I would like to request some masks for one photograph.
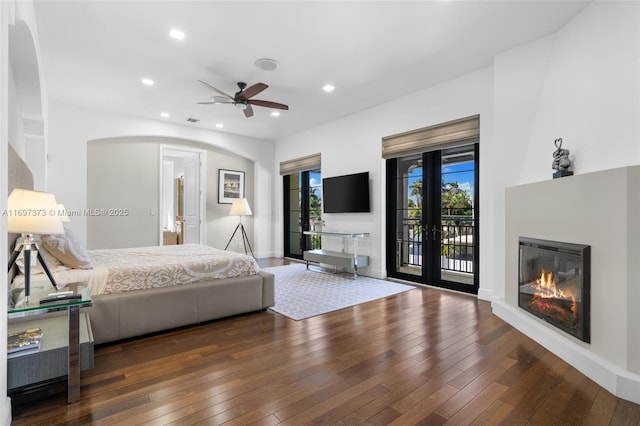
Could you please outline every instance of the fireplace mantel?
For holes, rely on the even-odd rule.
[[[493,298],[494,313],[540,343],[617,396],[640,404],[640,253],[640,166],[630,166],[512,187],[506,189],[505,276],[505,298]],[[579,242],[591,246],[591,343],[586,343],[566,334],[527,312],[518,309],[518,238],[521,236],[550,240]]]

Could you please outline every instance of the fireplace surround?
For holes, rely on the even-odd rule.
[[[590,342],[590,246],[570,243],[520,237],[519,243],[518,290],[518,306],[569,334],[585,342]]]
[[[551,179],[510,187],[505,190],[505,227],[504,262],[499,266],[505,270],[504,280],[492,300],[494,313],[545,347],[615,395],[640,404],[640,308],[640,286],[637,281],[640,274],[640,223],[637,216],[640,211],[640,165],[619,168],[578,174],[560,179]],[[590,245],[590,343],[583,342],[519,307],[518,269],[519,265],[519,240],[521,236],[560,241],[577,242]]]

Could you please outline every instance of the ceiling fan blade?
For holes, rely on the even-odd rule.
[[[225,97],[230,99],[233,100],[234,98],[226,93],[220,90],[201,80],[197,80],[201,83],[206,86],[210,89],[224,96]]]
[[[201,102],[197,102],[197,104],[204,104],[202,105],[211,104],[231,104],[235,103],[231,100],[225,100],[223,101],[211,101]]]
[[[249,100],[248,102],[253,105],[254,105],[271,108],[286,110],[290,110],[288,106],[284,104],[274,102],[261,100]]]
[[[249,118],[253,116],[253,110],[251,106],[247,104],[245,109],[244,110],[244,114],[246,118]]]
[[[257,83],[243,90],[238,94],[239,98],[244,99],[248,99],[260,93],[270,86],[263,83]]]

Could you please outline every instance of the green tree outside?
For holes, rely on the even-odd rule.
[[[458,182],[451,182],[445,183],[443,178],[442,184],[441,199],[441,212],[444,219],[448,216],[472,216],[473,212],[473,206],[472,201],[468,193],[460,188]],[[422,192],[423,184],[422,180],[415,180],[411,185],[409,189],[409,196],[407,200],[408,218],[419,220],[422,218]],[[443,220],[442,225],[443,229],[442,236],[443,239],[454,237],[449,230],[451,228],[456,229],[456,224],[455,220],[447,220]],[[451,255],[455,250],[453,244],[443,246],[442,250],[444,255]],[[423,232],[422,223],[412,228],[414,234],[419,235]]]

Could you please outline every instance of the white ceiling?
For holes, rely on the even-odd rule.
[[[480,1],[197,1],[38,1],[34,2],[48,96],[53,100],[143,117],[212,129],[221,122],[226,132],[262,138],[279,139],[490,65],[496,54],[557,31],[583,9],[589,1]],[[198,83],[199,78],[232,95],[237,89],[236,82],[263,82],[271,86],[255,98],[288,104],[290,109],[277,118],[270,116],[270,109],[254,106],[254,116],[248,119],[232,105],[196,105],[197,101],[207,101],[215,94]],[[279,61],[280,69],[271,72],[258,69],[253,61],[264,56]],[[177,41],[167,36],[172,27],[186,32],[184,41]],[[322,86],[329,81],[337,88],[332,94],[323,93]],[[155,85],[149,88],[140,84],[143,77],[153,78]],[[200,119],[196,125],[185,122],[188,117]],[[159,117],[161,111],[170,112],[170,119]]]

